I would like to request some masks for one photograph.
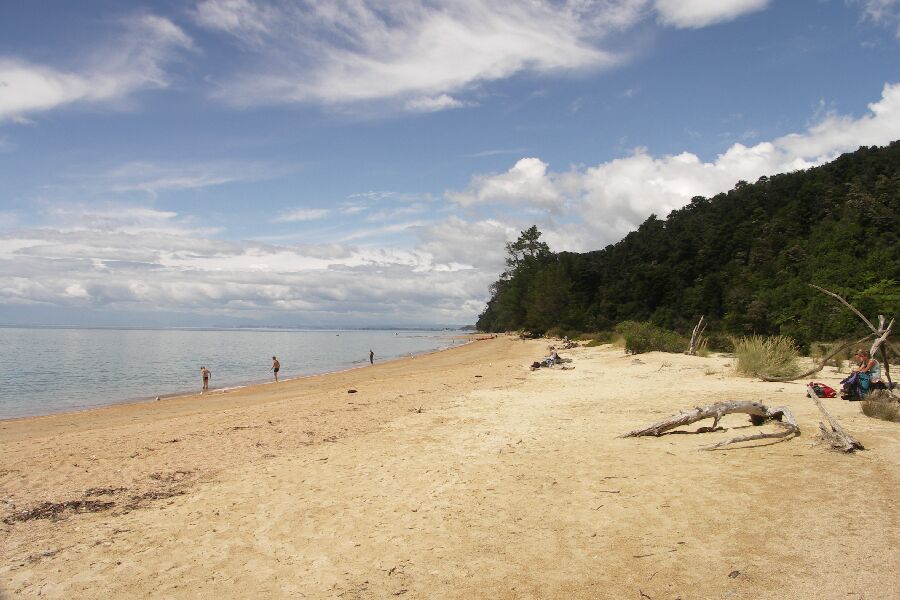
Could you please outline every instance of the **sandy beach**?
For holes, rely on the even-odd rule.
[[[577,348],[562,352],[575,369],[529,369],[528,364],[546,354],[547,341],[499,337],[440,352],[349,371],[281,383],[75,413],[0,422],[0,598],[629,598],[640,599],[892,598],[900,584],[900,531],[896,505],[900,481],[900,427],[863,416],[857,405],[829,398],[825,405],[868,449],[850,456],[833,452],[817,441],[819,412],[805,396],[804,383],[765,383],[731,374],[731,359],[655,353],[627,357],[620,347]],[[763,442],[719,451],[699,451],[701,447],[748,431],[746,415],[727,416],[723,432],[628,439],[616,436],[684,409],[721,400],[751,400],[792,408],[803,436],[783,443]],[[842,377],[828,368],[815,379],[834,385]]]

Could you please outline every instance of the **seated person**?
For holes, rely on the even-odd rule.
[[[860,349],[857,353],[856,357],[858,361],[858,365],[854,369],[858,375],[859,384],[862,395],[866,395],[873,387],[881,387],[881,366],[879,362],[870,355],[869,351]]]

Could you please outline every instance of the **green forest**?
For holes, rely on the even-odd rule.
[[[885,147],[863,147],[817,168],[758,179],[755,183],[739,182],[733,189],[710,198],[697,197],[662,220],[653,214],[618,243],[588,253],[552,252],[535,226],[523,232],[517,241],[507,244],[507,269],[491,287],[491,297],[476,326],[487,332],[526,330],[540,335],[549,331],[572,333],[608,331],[622,321],[647,321],[678,332],[689,332],[699,317],[705,314],[712,335],[782,334],[794,338],[802,347],[819,340],[834,340],[867,331],[858,318],[834,300],[807,285],[812,282],[841,295],[867,315],[900,316],[900,140]]]

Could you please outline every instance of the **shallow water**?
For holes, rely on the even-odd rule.
[[[369,349],[374,350],[376,362],[448,347],[458,342],[450,332],[424,331],[290,330],[197,330],[27,328],[0,328],[0,418],[29,416],[101,406],[132,400],[198,391],[202,385],[199,370],[202,364],[212,371],[210,389],[272,381],[271,356],[276,355],[281,363],[280,380],[367,365]]]

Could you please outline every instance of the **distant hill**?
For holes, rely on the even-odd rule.
[[[625,320],[648,320],[665,327],[687,332],[701,313],[711,320],[713,329],[727,334],[786,334],[802,342],[839,338],[862,330],[857,318],[806,283],[815,283],[843,295],[870,317],[880,312],[900,318],[900,141],[885,147],[863,147],[822,166],[803,171],[761,178],[755,183],[740,182],[730,191],[711,198],[697,197],[662,220],[653,215],[618,243],[587,253],[554,253],[537,239],[541,234],[533,227],[517,243],[507,245],[509,268],[491,288],[492,296],[476,324],[482,332],[524,329],[541,332],[556,328],[566,331],[599,331]]]

